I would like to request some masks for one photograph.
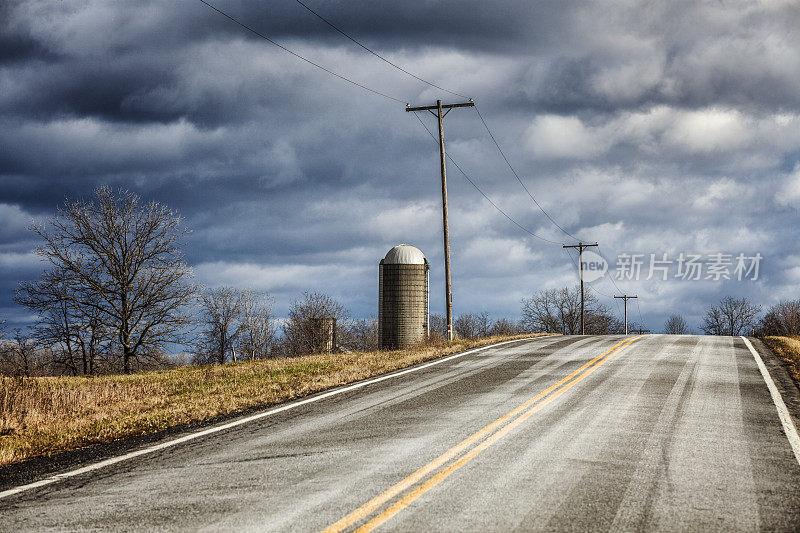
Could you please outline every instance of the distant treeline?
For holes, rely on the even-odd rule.
[[[730,296],[724,296],[717,305],[711,306],[706,310],[698,329],[707,335],[724,335],[729,336],[752,335],[760,337],[769,336],[789,336],[800,335],[800,300],[788,300],[782,301],[769,307],[764,315],[758,318],[763,308],[746,298],[737,298]],[[684,318],[677,314],[673,314],[667,320],[664,327],[664,333],[673,334],[689,334],[693,332]]]
[[[188,233],[181,218],[156,201],[144,204],[136,194],[100,186],[90,200],[67,200],[56,216],[30,229],[41,239],[35,253],[48,265],[38,280],[21,282],[14,299],[39,317],[29,328],[5,331],[0,320],[0,374],[23,375],[89,375],[165,368],[182,364],[202,364],[303,355],[320,351],[320,321],[333,319],[334,349],[346,351],[376,351],[378,326],[375,318],[353,319],[341,304],[325,293],[308,291],[291,303],[287,317],[279,322],[273,315],[273,299],[269,294],[246,288],[229,287],[202,288],[192,282],[192,271],[182,258],[183,237]],[[541,291],[521,300],[521,320],[491,319],[487,313],[466,313],[455,318],[455,335],[464,339],[525,333],[579,334],[581,317],[580,289],[576,286]],[[754,330],[763,335],[800,335],[800,300],[782,302],[771,307],[761,320],[756,320],[761,308],[745,299],[726,298],[708,309],[700,329],[708,334],[725,335],[749,334]],[[585,333],[590,334],[620,334],[626,326],[589,291],[585,297]],[[434,314],[429,317],[429,343],[444,340],[445,321],[442,315]],[[672,315],[665,325],[665,333],[687,333],[691,331],[683,317]],[[628,323],[628,331],[642,330],[641,324]],[[167,355],[177,347],[184,348],[181,356]]]

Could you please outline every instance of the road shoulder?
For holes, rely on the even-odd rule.
[[[795,427],[800,428],[800,389],[797,384],[792,378],[781,360],[762,342],[758,338],[748,337],[751,343],[761,357],[781,396],[794,423]]]

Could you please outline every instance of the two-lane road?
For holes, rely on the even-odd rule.
[[[754,354],[740,337],[654,336],[550,337],[511,343],[454,358],[160,450],[0,499],[0,530],[105,529],[340,531],[379,528],[390,530],[603,530],[626,531],[653,530],[800,530],[800,465]]]

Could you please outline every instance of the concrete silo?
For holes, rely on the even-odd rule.
[[[407,347],[426,339],[428,334],[429,321],[429,264],[423,253],[415,247],[407,244],[400,244],[389,251],[379,265],[379,302],[378,325],[379,345],[381,349],[395,349]]]

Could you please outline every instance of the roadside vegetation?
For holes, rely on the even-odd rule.
[[[29,458],[134,436],[143,435],[284,402],[326,389],[395,370],[456,352],[501,341],[536,336],[531,334],[458,340],[450,343],[435,342],[407,350],[335,353],[176,368],[169,370],[97,376],[32,377],[0,377],[0,466]]]
[[[760,321],[756,334],[761,337],[763,342],[779,357],[796,383],[800,386],[800,300],[783,300],[771,306]]]
[[[781,360],[784,364],[797,385],[800,387],[800,335],[794,335],[790,337],[782,336],[771,336],[763,337],[762,340]]]

